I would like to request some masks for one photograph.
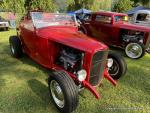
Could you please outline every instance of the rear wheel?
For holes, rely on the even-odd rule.
[[[120,55],[116,53],[112,52],[110,52],[108,56],[108,64],[107,62],[108,71],[111,77],[116,80],[123,76],[123,74],[124,76],[127,70],[127,65],[123,57]]]
[[[66,73],[61,71],[57,72],[54,72],[54,73],[50,75],[48,83],[49,84],[49,88],[50,94],[52,98],[54,103],[55,103],[55,105],[61,113],[70,113],[75,110],[78,104],[78,91],[76,86],[74,82],[70,76]]]
[[[128,44],[127,45],[125,49],[125,52],[128,57],[134,59],[138,59],[144,56],[145,52],[145,48],[143,44],[139,43],[132,43],[132,42]]]
[[[11,52],[13,54],[11,55],[17,58],[21,57],[23,53],[22,51],[22,47],[20,39],[16,36],[10,36],[9,40]]]

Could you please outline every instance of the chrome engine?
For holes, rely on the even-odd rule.
[[[68,47],[63,47],[60,52],[58,57],[56,63],[62,67],[66,70],[70,72],[75,73],[79,70],[82,69],[82,68],[84,53],[76,49],[75,49]]]

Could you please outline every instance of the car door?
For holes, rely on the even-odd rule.
[[[92,36],[96,37],[97,40],[104,42],[107,44],[109,44],[113,43],[114,39],[113,41],[113,37],[112,30],[113,32],[112,21],[112,17],[110,16],[103,15],[97,14],[99,15],[95,15],[95,17],[92,23],[91,24]]]
[[[35,30],[31,19],[27,18],[29,19],[23,21],[21,25],[20,30],[21,37],[23,37],[22,40],[23,38],[23,42],[25,46],[26,47],[24,47],[26,51],[31,57],[35,57],[36,51],[36,45],[35,41],[36,39],[36,35],[34,30]]]
[[[86,34],[90,36],[91,36],[91,28],[92,18],[92,14],[86,14],[83,19],[82,22],[81,27],[82,29],[85,33]]]

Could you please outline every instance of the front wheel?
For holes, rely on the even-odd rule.
[[[145,52],[145,48],[143,44],[139,43],[132,43],[132,42],[128,44],[127,45],[125,48],[125,52],[128,57],[134,59],[138,59],[144,56]]]
[[[76,86],[74,82],[70,76],[67,73],[60,71],[56,72],[54,72],[54,73],[50,75],[48,83],[49,87],[50,94],[52,98],[54,103],[55,103],[55,105],[61,113],[70,113],[75,110],[78,104],[78,91]]]
[[[107,65],[108,71],[111,77],[116,80],[123,76],[123,74],[124,76],[127,70],[127,65],[124,59],[121,55],[114,52],[110,52],[108,56],[108,60]]]

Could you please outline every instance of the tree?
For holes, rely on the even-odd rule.
[[[0,4],[0,8],[1,8],[5,11],[10,11],[16,13],[24,13],[25,9],[24,8],[24,0],[2,0],[4,1]]]
[[[147,7],[150,7],[150,0],[131,0],[134,1],[135,5],[139,4],[138,5],[140,4]]]
[[[74,11],[79,9],[84,8],[94,11],[99,11],[101,9],[106,10],[110,10],[111,8],[111,0],[73,0],[73,2],[68,6],[68,10]]]
[[[125,12],[131,9],[132,9],[133,5],[133,2],[129,0],[120,0],[114,5],[113,10],[113,11],[118,12]]]

